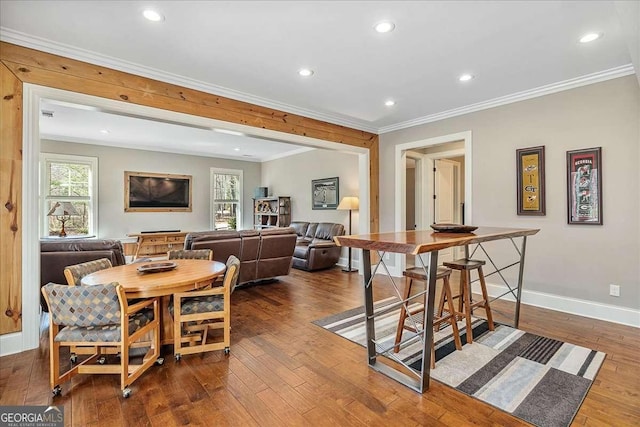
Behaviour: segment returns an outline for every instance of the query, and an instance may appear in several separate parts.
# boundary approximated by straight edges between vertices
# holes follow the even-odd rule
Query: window
[[[64,226],[67,236],[80,235],[95,235],[97,231],[97,158],[46,153],[42,153],[40,157],[40,177],[41,181],[40,190],[41,236],[59,236],[64,219]],[[56,203],[70,202],[78,213],[67,217],[48,215]]]
[[[212,228],[216,230],[221,229],[242,229],[242,190],[243,170],[218,169],[211,168],[211,199],[212,221]]]

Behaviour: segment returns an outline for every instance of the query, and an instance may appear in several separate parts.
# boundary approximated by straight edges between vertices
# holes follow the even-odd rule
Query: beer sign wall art
[[[567,152],[568,224],[578,224],[599,225],[603,225],[602,214],[602,180],[601,147],[587,149],[570,151]]]
[[[518,182],[517,187],[517,201],[518,205],[517,212],[518,215],[545,215],[545,175],[544,168],[545,164],[544,155],[544,146],[517,149],[517,178]]]

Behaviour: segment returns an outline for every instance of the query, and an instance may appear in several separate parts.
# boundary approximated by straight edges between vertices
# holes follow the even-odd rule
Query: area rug
[[[533,334],[504,325],[495,324],[495,331],[489,331],[487,322],[475,317],[472,323],[474,340],[473,344],[466,344],[466,327],[464,322],[458,322],[463,348],[457,352],[453,343],[450,324],[433,335],[436,346],[436,368],[430,371],[432,378],[534,425],[546,427],[568,427],[576,414],[607,354],[583,347]],[[316,321],[312,323],[365,347],[366,339],[363,306]],[[387,348],[393,345],[399,316],[399,308],[377,317],[375,322],[376,338],[379,348]],[[417,372],[421,365],[421,342],[417,337],[402,346],[396,356]],[[374,303],[376,312],[398,301],[394,297]],[[404,331],[403,342],[407,341],[412,332]]]

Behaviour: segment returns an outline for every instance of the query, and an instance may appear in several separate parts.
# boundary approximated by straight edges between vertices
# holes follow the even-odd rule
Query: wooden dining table
[[[124,289],[128,299],[156,297],[161,297],[161,322],[163,326],[161,332],[161,344],[173,344],[173,323],[168,308],[170,297],[174,293],[200,289],[209,285],[219,277],[223,276],[226,270],[225,264],[216,261],[187,259],[176,259],[168,261],[151,261],[147,263],[135,263],[118,266],[95,272],[86,276],[81,279],[82,285],[92,285],[118,282]],[[175,263],[176,267],[167,271],[155,272],[143,272],[153,270],[153,264],[163,264],[168,262]]]

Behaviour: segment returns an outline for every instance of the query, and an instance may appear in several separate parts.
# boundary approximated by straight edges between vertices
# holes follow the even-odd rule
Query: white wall
[[[224,159],[109,147],[94,145],[42,140],[41,151],[45,152],[98,157],[99,187],[98,238],[123,238],[129,233],[136,233],[142,231],[178,229],[185,231],[211,230],[210,215],[210,167],[216,167],[243,170],[244,187],[243,214],[243,228],[252,228],[252,201],[253,189],[260,185],[261,163],[229,160]],[[193,175],[192,204],[192,212],[124,212],[124,171],[181,174]]]
[[[262,186],[268,186],[270,195],[279,196],[291,196],[292,210],[292,221],[325,222],[343,223],[348,233],[348,211],[336,210],[312,210],[311,181],[317,179],[339,177],[339,197],[352,196],[358,196],[359,185],[358,176],[358,155],[334,151],[318,149],[295,155],[262,163]],[[354,211],[352,215],[352,234],[358,234],[358,212]],[[353,251],[353,260],[357,258],[357,251]],[[346,257],[346,248],[343,248],[343,257]]]
[[[629,76],[562,92],[381,135],[380,140],[380,191],[381,231],[394,230],[394,145],[465,131],[472,131],[473,209],[472,225],[540,228],[540,232],[528,240],[524,289],[635,309],[640,309],[640,181],[639,154],[640,90],[635,76]],[[603,165],[603,226],[567,225],[566,150],[602,147]],[[546,146],[546,217],[516,216],[516,148]],[[608,295],[610,282],[621,286],[621,296],[617,298]]]

